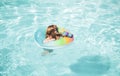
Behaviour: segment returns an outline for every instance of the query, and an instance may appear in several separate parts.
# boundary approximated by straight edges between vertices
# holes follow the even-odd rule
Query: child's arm
[[[49,41],[54,41],[56,39],[46,39],[42,42],[44,43],[51,42]]]

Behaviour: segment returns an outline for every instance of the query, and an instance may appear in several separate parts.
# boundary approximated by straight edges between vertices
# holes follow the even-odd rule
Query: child
[[[58,32],[58,27],[55,25],[51,25],[49,26],[48,27],[46,31],[46,39],[42,42],[46,43],[52,41],[57,40],[63,35]],[[43,51],[42,55],[45,55],[52,52],[54,50],[50,49],[44,49],[44,53]]]
[[[58,27],[55,25],[51,25],[49,26],[48,27],[46,33],[46,38],[43,42],[45,43],[51,41],[57,40],[63,35],[58,32]]]
[[[46,39],[42,42],[47,43],[48,42],[57,40],[61,37],[73,37],[73,35],[65,31],[61,34],[60,32],[59,34],[58,27],[55,25],[51,25],[47,27],[46,34],[46,38],[45,36]],[[54,50],[50,49],[44,49],[44,53],[43,51],[42,55],[45,55],[52,52]]]

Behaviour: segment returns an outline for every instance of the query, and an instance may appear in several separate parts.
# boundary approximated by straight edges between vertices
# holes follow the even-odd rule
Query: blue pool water
[[[120,1],[118,0],[0,0],[0,76],[120,76]],[[40,56],[43,51],[37,44],[34,39],[34,34],[37,29],[43,27],[50,25],[51,24],[56,24],[63,27],[67,29],[69,29],[69,31],[73,33],[75,38],[73,43],[63,48],[57,49],[52,52],[52,53],[45,56]]]

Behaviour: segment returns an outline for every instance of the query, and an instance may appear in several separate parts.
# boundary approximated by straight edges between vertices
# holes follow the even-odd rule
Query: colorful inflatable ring
[[[74,39],[73,35],[72,37],[65,36],[60,38],[59,40],[51,41],[47,43],[43,43],[43,42],[45,38],[46,29],[43,29],[46,27],[42,28],[41,28],[36,31],[34,35],[35,39],[35,40],[39,45],[41,48],[48,49],[54,49],[59,48],[67,44],[71,43]],[[61,33],[68,32],[63,28],[58,28],[58,31]],[[67,33],[67,35],[68,35],[68,34]]]

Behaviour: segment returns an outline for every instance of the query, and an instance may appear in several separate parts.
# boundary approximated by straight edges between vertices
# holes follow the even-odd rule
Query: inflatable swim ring
[[[41,28],[36,31],[34,35],[35,40],[39,45],[41,48],[46,49],[54,49],[59,48],[72,42],[74,39],[73,35],[71,34],[63,28],[60,28],[59,26],[58,31],[63,34],[64,37],[62,37],[58,40],[52,41],[45,43],[43,43],[44,39],[45,39],[45,35],[46,31],[45,27],[43,28]]]

